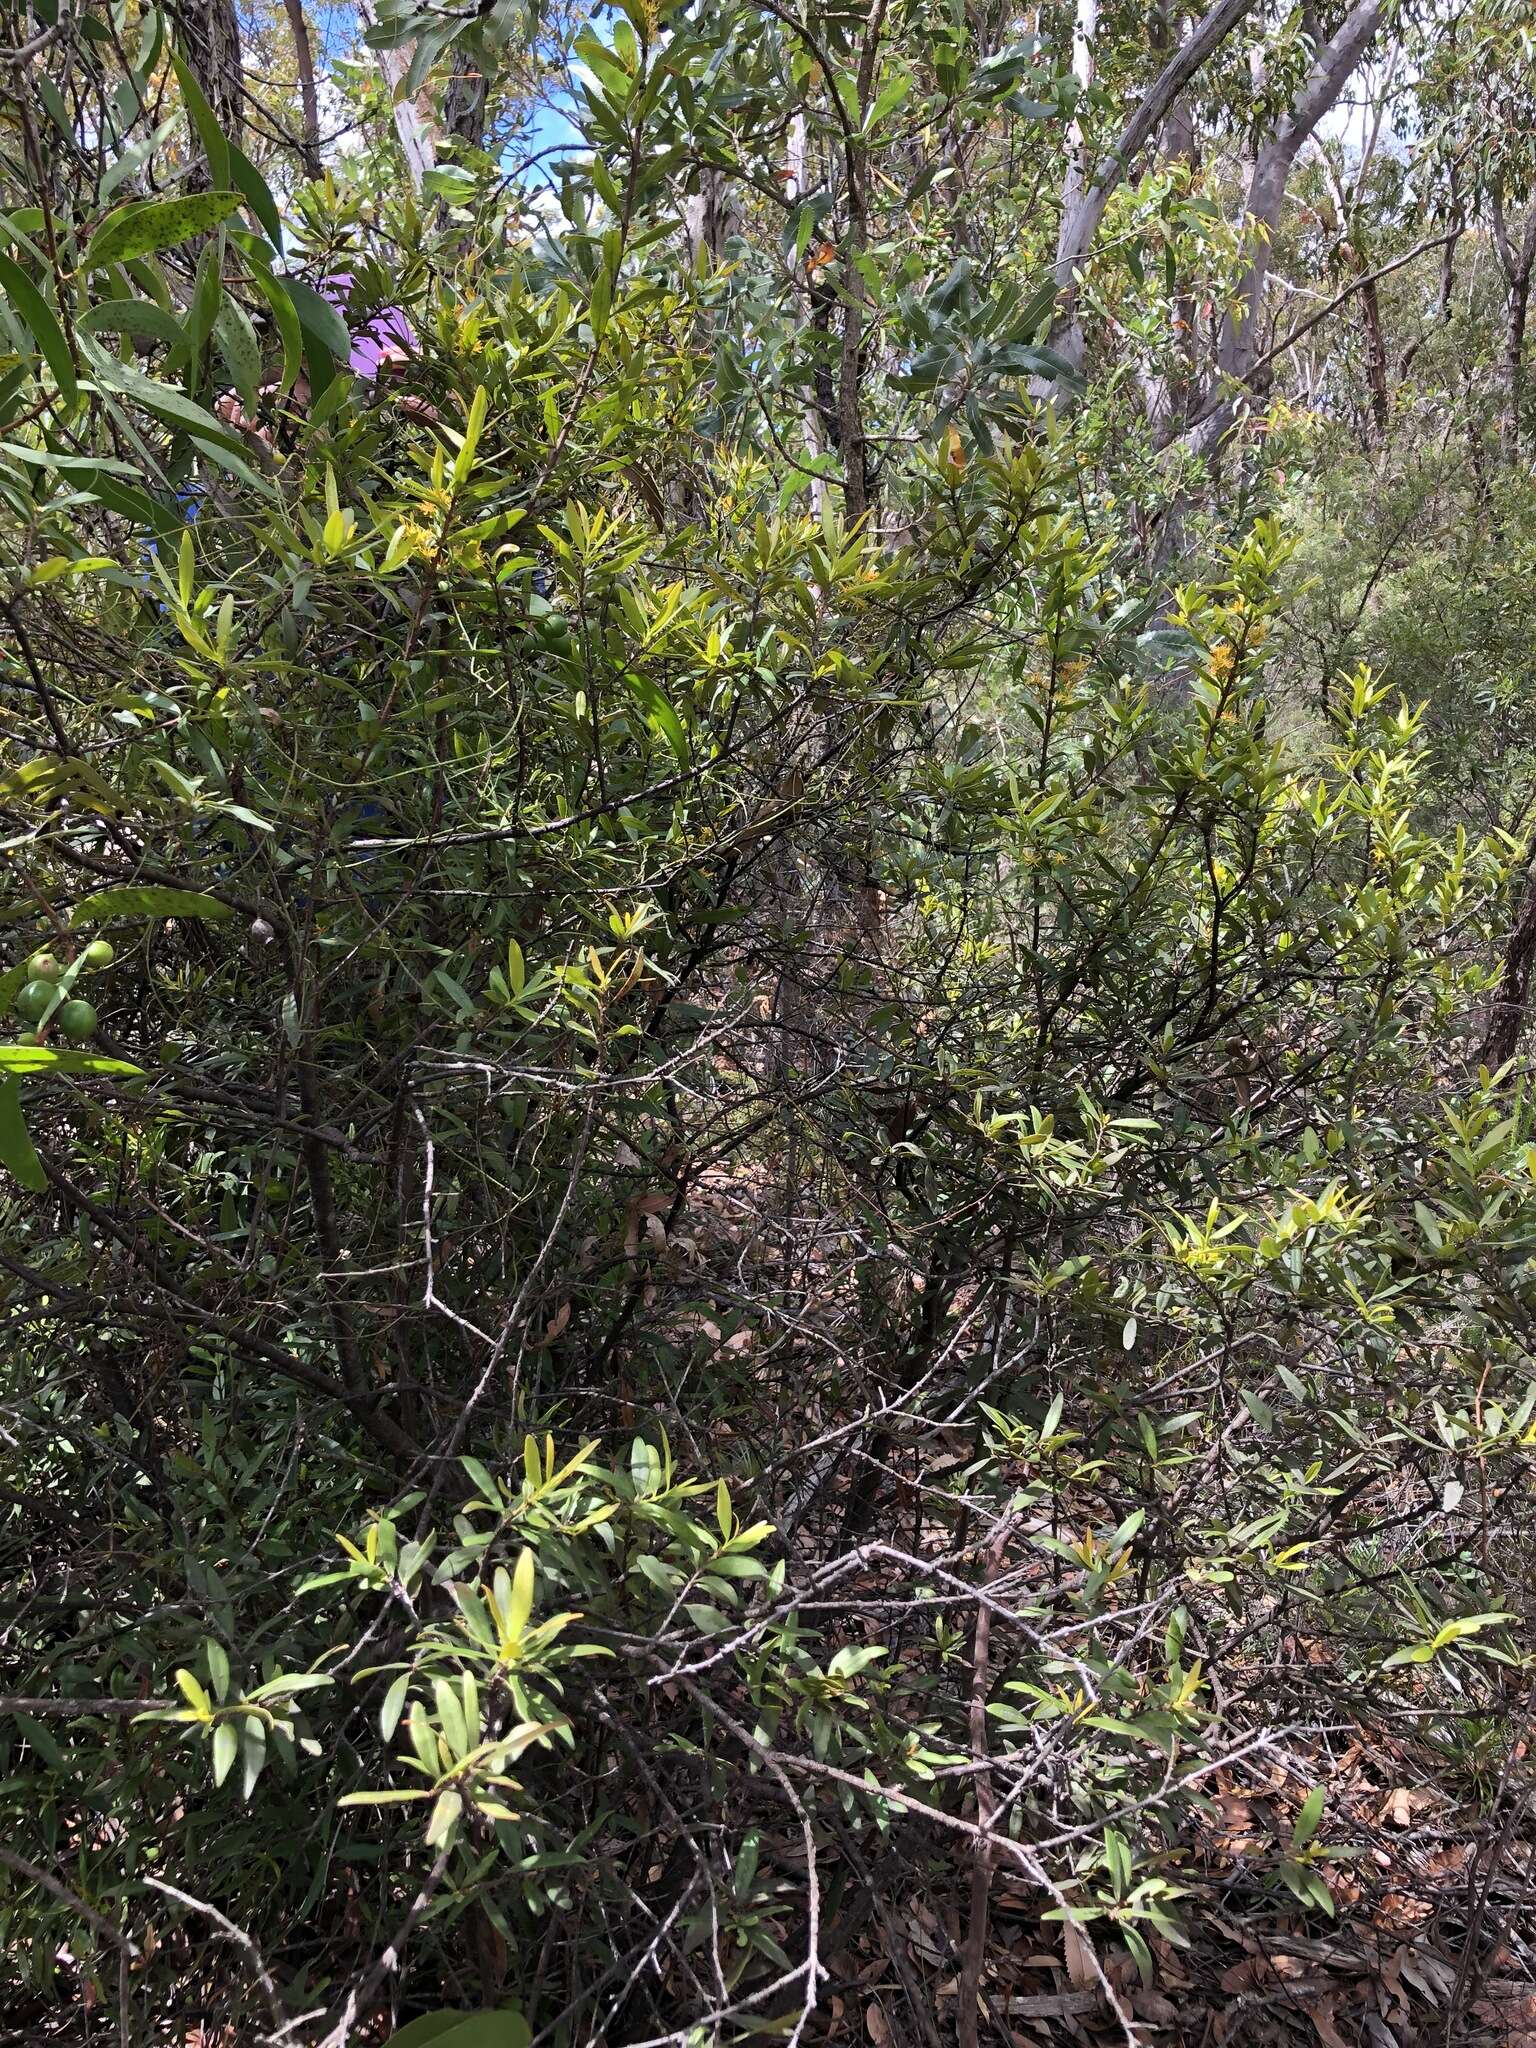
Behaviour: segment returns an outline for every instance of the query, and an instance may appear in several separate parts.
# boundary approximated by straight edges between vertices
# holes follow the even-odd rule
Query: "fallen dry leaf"
[[[1324,2048],[1350,2048],[1336,2025],[1334,2015],[1343,1993],[1333,1996],[1305,2002],[1304,2008]]]
[[[1089,1940],[1074,1922],[1066,1920],[1063,1927],[1065,1963],[1069,1980],[1074,1988],[1080,1991],[1098,1983],[1098,1975],[1093,1966],[1093,1949]]]
[[[556,1311],[545,1328],[540,1343],[546,1346],[556,1341],[570,1322],[572,1311],[572,1303],[568,1298]]]

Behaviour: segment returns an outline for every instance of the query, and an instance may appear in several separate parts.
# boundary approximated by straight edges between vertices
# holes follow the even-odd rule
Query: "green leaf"
[[[0,255],[0,290],[29,331],[52,372],[61,397],[72,407],[78,397],[78,385],[73,358],[57,317],[26,273],[8,256]]]
[[[387,2038],[385,2048],[428,2048],[428,2043],[439,2043],[449,2030],[458,2027],[466,2017],[461,2011],[444,2011],[421,2016]]]
[[[438,1847],[447,1841],[462,1815],[463,1801],[459,1792],[449,1788],[438,1795],[429,1819],[425,1840],[428,1847]]]
[[[440,2039],[440,2048],[529,2048],[531,2032],[527,2022],[517,2011],[509,2009],[501,2012],[489,2012],[473,2015]]]
[[[222,271],[224,241],[221,237],[205,243],[199,257],[191,305],[186,316],[188,338],[194,351],[200,350],[211,334],[224,297]]]
[[[0,1082],[0,1160],[22,1186],[34,1192],[44,1192],[47,1186],[46,1176],[26,1129],[21,1110],[19,1082],[12,1074]]]
[[[239,208],[241,195],[237,191],[222,190],[188,195],[173,199],[129,202],[115,210],[90,238],[79,267],[86,271],[144,256],[181,243],[218,226]]]
[[[79,480],[79,489],[119,516],[137,525],[151,527],[168,543],[172,540],[180,523],[167,509],[136,489],[98,471],[88,472]]]
[[[221,1786],[233,1765],[239,1748],[239,1738],[233,1721],[225,1719],[219,1722],[215,1728],[212,1741],[212,1771],[214,1786]]]
[[[508,1631],[515,1636],[520,1635],[527,1623],[532,1610],[535,1579],[535,1560],[533,1550],[525,1547],[520,1554],[513,1575],[512,1596],[508,1620]]]
[[[877,97],[864,122],[864,133],[870,132],[905,99],[911,88],[912,82],[910,75],[902,74],[887,81]]]
[[[460,1460],[461,1465],[479,1491],[479,1498],[492,1505],[499,1506],[501,1502],[501,1492],[494,1478],[480,1460],[464,1455]]]
[[[351,337],[344,320],[334,307],[311,286],[299,278],[285,277],[276,281],[289,297],[300,325],[306,334],[314,340],[338,363],[345,363],[351,353]]]
[[[1292,1842],[1293,1851],[1305,1848],[1315,1835],[1322,1816],[1326,1798],[1326,1786],[1318,1785],[1309,1792],[1298,1814],[1293,1831]]]
[[[234,385],[247,409],[253,412],[257,406],[262,364],[260,345],[255,330],[243,308],[226,293],[214,322],[213,331],[216,344]]]
[[[283,281],[257,266],[251,272],[249,281],[267,303],[282,343],[284,356],[280,385],[283,392],[291,388],[302,364],[303,348],[303,333],[294,303]]]
[[[434,1681],[434,1697],[442,1733],[456,1759],[465,1756],[471,1746],[470,1734],[459,1696],[448,1679],[440,1678]]]
[[[252,213],[270,239],[275,251],[281,255],[283,248],[281,217],[270,189],[256,167],[236,144],[229,143],[230,181],[240,191]]]
[[[80,1073],[137,1076],[145,1072],[142,1068],[130,1062],[73,1048],[47,1045],[0,1045],[0,1072],[15,1074],[46,1073]]]
[[[212,1719],[212,1704],[206,1691],[194,1674],[184,1668],[178,1668],[174,1673],[175,1682],[190,1706],[204,1721]]]
[[[241,1736],[242,1762],[242,1797],[248,1801],[265,1766],[267,1756],[265,1723],[257,1716],[249,1715],[243,1718]]]
[[[182,392],[141,373],[116,358],[87,337],[81,337],[81,348],[90,363],[97,385],[137,404],[174,430],[189,434],[208,450],[227,450],[239,457],[244,446],[237,433],[224,427],[213,415],[185,397]],[[258,481],[244,472],[253,484]]]
[[[462,485],[470,475],[487,414],[488,398],[486,387],[482,384],[477,387],[470,402],[464,436],[453,465],[452,482],[455,487]]]
[[[228,1697],[229,1683],[229,1665],[227,1653],[219,1642],[210,1638],[205,1644],[205,1655],[215,1696],[222,1702]]]
[[[425,2015],[411,2022],[387,2039],[386,2048],[455,2048],[529,2048],[531,2033],[528,2023],[517,2010],[509,2008],[501,2011],[466,2014],[452,2010]]]
[[[433,1796],[427,1789],[403,1789],[395,1791],[366,1791],[342,1795],[337,1801],[338,1807],[380,1807],[419,1801]]]
[[[400,1674],[390,1685],[380,1710],[379,1723],[382,1737],[387,1742],[392,1739],[404,1709],[411,1676],[410,1670]]]
[[[186,338],[180,322],[174,315],[154,302],[146,299],[115,299],[102,302],[90,308],[77,319],[76,326],[80,332],[92,334],[103,332],[128,333],[162,341],[174,349],[183,346]]]
[[[332,1677],[323,1673],[305,1672],[301,1673],[281,1673],[252,1690],[246,1697],[252,1702],[260,1702],[275,1697],[292,1697],[302,1692],[328,1687],[335,1682]]]
[[[624,672],[632,691],[647,717],[665,736],[681,766],[686,767],[689,756],[688,739],[680,717],[671,703],[651,680],[632,670]]]
[[[211,896],[197,892],[157,886],[123,886],[100,891],[76,903],[71,918],[72,925],[100,922],[119,917],[188,918],[212,922],[223,921],[235,915],[230,906]]]
[[[202,145],[213,184],[221,189],[231,183],[231,155],[229,143],[193,72],[180,55],[172,52],[170,61],[181,90],[183,101],[193,127]]]

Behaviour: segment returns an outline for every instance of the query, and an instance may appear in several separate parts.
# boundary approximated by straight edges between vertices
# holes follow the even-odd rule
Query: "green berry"
[[[15,1043],[27,1046],[40,1044],[40,1036],[38,1031],[28,1029],[17,1032],[15,1038]]]
[[[111,943],[104,939],[91,941],[85,948],[81,959],[86,969],[92,971],[103,969],[111,965],[115,957],[115,950]]]
[[[58,1013],[58,1026],[62,1034],[73,1042],[80,1043],[89,1039],[97,1029],[98,1015],[94,1006],[84,999],[76,998],[64,1003]]]
[[[59,980],[64,970],[62,964],[55,955],[47,951],[38,951],[27,962],[27,979],[53,983]]]
[[[39,1023],[54,1000],[56,992],[53,982],[45,979],[35,978],[23,984],[15,1000],[15,1010],[27,1023],[35,1025]]]

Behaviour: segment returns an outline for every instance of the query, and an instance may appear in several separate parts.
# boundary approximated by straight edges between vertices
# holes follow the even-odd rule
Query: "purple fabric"
[[[413,328],[399,307],[381,308],[368,322],[353,330],[349,368],[364,381],[375,381],[385,352],[391,350],[409,351],[415,348],[417,338]],[[340,312],[344,312],[353,281],[351,273],[334,273],[319,284],[320,294]]]

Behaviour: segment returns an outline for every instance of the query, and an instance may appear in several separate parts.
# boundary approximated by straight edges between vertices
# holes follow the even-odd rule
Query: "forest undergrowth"
[[[369,9],[354,23],[204,0],[33,0],[0,28],[0,2041],[108,2048],[717,2048],[764,2039],[926,2048],[1062,2042],[1473,2048],[1536,2043],[1533,1828],[1536,1129],[1529,1089],[1536,508],[1524,323],[1536,259],[1535,54],[1524,8],[1005,8],[769,4]]]

